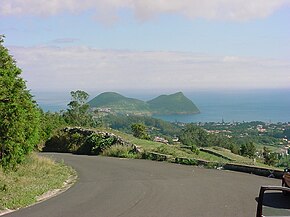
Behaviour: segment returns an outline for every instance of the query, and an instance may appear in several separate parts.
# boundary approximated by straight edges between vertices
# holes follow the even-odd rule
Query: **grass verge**
[[[67,166],[62,163],[56,163],[52,160],[44,157],[41,157],[33,153],[27,159],[23,164],[19,165],[15,171],[8,171],[4,172],[0,166],[0,210],[9,209],[16,209],[30,205],[37,202],[37,197],[51,190],[56,189],[62,188],[64,186],[64,182],[71,176],[75,175],[75,171],[71,168]]]

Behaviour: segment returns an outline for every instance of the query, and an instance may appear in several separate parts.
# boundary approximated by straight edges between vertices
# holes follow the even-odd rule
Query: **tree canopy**
[[[134,136],[141,139],[145,139],[149,140],[150,138],[151,137],[147,134],[147,130],[145,125],[141,123],[134,123],[136,124],[132,124],[131,129],[133,133],[133,137]]]
[[[179,136],[180,140],[184,145],[191,146],[199,146],[203,147],[205,146],[209,146],[209,137],[206,131],[203,129],[193,124],[188,124],[181,132]]]
[[[75,126],[88,126],[93,127],[97,125],[97,124],[92,113],[90,112],[89,111],[90,107],[87,101],[89,97],[89,94],[84,91],[80,90],[76,90],[78,91],[71,91],[71,96],[72,100],[69,102],[67,111],[64,114],[65,121],[69,124]]]
[[[271,150],[267,147],[264,147],[263,150],[264,163],[268,165],[274,165],[276,164],[278,159],[277,158],[277,154],[270,151]]]
[[[13,167],[24,160],[25,155],[29,153],[37,143],[39,139],[39,110],[29,91],[27,89],[25,81],[20,77],[21,69],[16,66],[16,62],[10,54],[7,48],[3,46],[4,36],[0,35],[0,163],[4,168]]]
[[[255,144],[252,142],[248,142],[246,143],[241,145],[241,149],[240,152],[242,156],[245,156],[250,158],[254,158],[256,154],[256,150],[257,152]]]

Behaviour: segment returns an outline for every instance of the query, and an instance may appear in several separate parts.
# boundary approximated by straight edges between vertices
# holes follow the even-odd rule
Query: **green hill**
[[[155,114],[192,114],[199,113],[199,110],[193,102],[186,97],[184,95],[181,91],[177,93],[169,95],[162,95],[155,98],[147,102],[149,105],[151,112]]]
[[[101,108],[110,108],[112,112],[121,113],[125,113],[144,114],[148,114],[150,113],[148,104],[145,102],[141,100],[126,97],[114,92],[105,92],[97,96],[87,103],[92,107]]]
[[[128,98],[117,93],[113,92],[106,92],[97,96],[87,103],[92,107],[103,109],[110,109],[110,111],[114,113],[131,114],[144,114],[148,115],[155,114],[190,114],[199,113],[199,111],[192,101],[187,98],[180,92],[174,94],[168,95],[162,95],[147,102],[140,100],[132,98]]]

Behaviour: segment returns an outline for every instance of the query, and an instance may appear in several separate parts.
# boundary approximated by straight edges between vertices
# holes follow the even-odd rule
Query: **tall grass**
[[[41,195],[50,190],[60,188],[62,187],[64,182],[68,179],[68,177],[76,173],[70,168],[61,163],[60,164],[56,163],[50,159],[33,154],[28,157],[24,163],[18,166],[16,170],[12,171],[5,171],[5,173],[1,167],[0,170],[0,210],[7,209],[15,209],[29,205],[36,202],[36,197]]]

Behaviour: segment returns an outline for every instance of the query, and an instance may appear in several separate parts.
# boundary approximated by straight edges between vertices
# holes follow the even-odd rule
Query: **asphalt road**
[[[280,185],[280,180],[273,179],[247,174],[229,171],[221,171],[167,163],[165,162],[156,162],[145,160],[138,160],[111,158],[96,156],[82,156],[67,154],[44,154],[58,160],[63,159],[65,163],[70,165],[78,171],[78,180],[76,184],[65,192],[55,197],[43,202],[27,208],[22,209],[3,216],[8,217],[118,217],[185,217],[189,216],[204,217],[234,217],[251,217],[255,216],[257,203],[256,200],[261,185]]]

